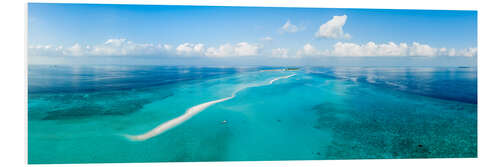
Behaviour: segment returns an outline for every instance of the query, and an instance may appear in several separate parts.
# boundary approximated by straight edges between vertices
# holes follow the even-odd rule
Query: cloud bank
[[[161,56],[165,55],[170,56],[195,56],[218,57],[250,56],[254,56],[258,55],[261,48],[261,46],[256,44],[252,44],[245,42],[241,42],[234,44],[229,43],[221,45],[218,47],[206,47],[205,44],[199,43],[183,43],[178,45],[177,47],[167,44],[136,43],[124,38],[120,38],[118,39],[108,39],[103,44],[93,45],[84,45],[77,43],[68,47],[48,45],[30,45],[28,48],[28,54],[31,56]]]
[[[264,44],[273,46],[270,41],[274,39],[266,35],[266,37],[260,38],[261,44],[254,44],[246,42],[232,43],[228,43],[212,46],[208,46],[202,43],[193,43],[185,42],[175,46],[167,44],[137,43],[124,38],[110,39],[101,44],[93,45],[85,45],[77,43],[71,46],[67,47],[51,45],[29,45],[28,50],[28,56],[155,56],[202,57],[213,58],[258,56],[259,59],[268,57],[285,59],[290,58],[319,57],[373,57],[378,56],[393,57],[418,56],[423,57],[446,56],[455,56],[472,57],[477,55],[477,48],[467,48],[463,49],[447,48],[439,48],[418,42],[406,43],[398,43],[391,42],[381,43],[369,42],[362,44],[347,42],[335,42],[330,48],[324,49],[318,49],[310,43],[306,43],[303,47],[297,49],[291,48],[277,47],[263,52]],[[351,35],[342,31],[347,19],[347,15],[333,16],[332,19],[321,25],[312,38],[345,39],[350,39]],[[299,31],[299,27],[292,24],[289,19],[284,25],[280,27],[280,31],[292,33]]]
[[[365,44],[361,44],[342,42],[338,42],[333,45],[331,49],[322,50],[318,50],[310,44],[305,44],[303,48],[297,51],[297,55],[304,56],[329,56],[352,57],[362,57],[385,56],[425,56],[429,57],[436,56],[464,56],[471,57],[477,55],[477,48],[468,48],[460,50],[453,48],[434,48],[429,45],[425,44],[421,44],[417,42],[414,42],[410,45],[403,43],[397,44],[392,42],[377,44],[373,42],[369,42]]]
[[[165,44],[159,44],[155,45],[146,43],[135,43],[123,38],[118,39],[112,39],[106,40],[103,44],[93,45],[84,45],[77,43],[73,45],[68,47],[47,45],[30,45],[28,48],[28,54],[32,56],[97,56],[125,56],[148,55],[156,55],[168,53],[173,48],[169,45]]]
[[[329,50],[325,50],[321,51],[317,49],[312,45],[308,43],[304,45],[303,48],[297,51],[297,56],[301,57],[304,56],[326,56],[330,55],[329,52]]]
[[[255,56],[259,54],[259,52],[260,46],[250,44],[246,42],[240,42],[235,45],[227,44],[220,45],[218,48],[214,47],[211,47],[206,50],[205,55],[205,56],[212,57],[220,57],[241,56]]]
[[[179,55],[187,55],[185,56],[199,55],[203,54],[204,50],[204,44],[199,43],[195,44],[189,43],[185,43],[178,45],[176,49],[176,54]]]

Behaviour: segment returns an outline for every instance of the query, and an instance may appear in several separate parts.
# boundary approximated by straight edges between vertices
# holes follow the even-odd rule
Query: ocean
[[[97,65],[92,66],[28,65],[28,164],[78,163],[172,162],[302,160],[432,158],[462,158],[477,157],[477,72],[475,68],[457,67],[302,67],[298,70],[272,70],[280,67],[212,67]]]

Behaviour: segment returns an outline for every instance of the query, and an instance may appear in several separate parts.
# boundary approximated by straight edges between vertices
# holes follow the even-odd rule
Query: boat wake
[[[263,84],[251,85],[238,89],[235,91],[233,93],[230,97],[227,97],[199,104],[190,108],[182,115],[166,122],[165,122],[149,131],[143,134],[137,135],[123,135],[126,137],[131,140],[136,141],[143,141],[149,139],[158,135],[166,131],[179,125],[188,120],[195,115],[212,105],[218,103],[229,100],[235,97],[237,93],[245,89],[253,87],[257,87],[269,85],[278,80],[283,79],[289,78],[297,74],[291,74],[293,75],[284,76],[275,78],[266,83]]]

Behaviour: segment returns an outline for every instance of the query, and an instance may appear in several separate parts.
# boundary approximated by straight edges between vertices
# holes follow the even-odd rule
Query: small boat
[[[224,120],[220,123],[222,124],[226,124],[227,122],[227,120]]]

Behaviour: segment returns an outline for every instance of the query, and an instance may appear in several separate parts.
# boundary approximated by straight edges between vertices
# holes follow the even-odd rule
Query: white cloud
[[[384,56],[451,56],[477,56],[477,48],[469,48],[458,51],[453,48],[448,49],[446,48],[441,48],[439,49],[431,47],[430,45],[414,42],[410,45],[403,43],[397,44],[392,42],[377,44],[373,42],[369,42],[365,44],[361,44],[342,42],[338,42],[333,45],[331,50],[327,49],[322,51],[315,48],[313,45],[309,44],[304,45],[304,47],[297,52],[297,55],[302,56],[330,56],[353,57],[361,57]]]
[[[206,56],[213,57],[224,57],[231,56],[234,52],[234,47],[229,44],[222,44],[224,45],[220,45],[218,48],[212,47],[208,48],[205,53]]]
[[[358,45],[360,44],[351,43],[337,42],[333,47],[331,54],[334,56],[365,56],[363,57],[370,56],[438,56],[438,49],[432,47],[428,45],[415,42],[410,45],[404,43],[396,44],[392,42],[377,44],[373,42],[367,42],[369,43]]]
[[[166,51],[171,51],[172,47],[171,45],[165,44],[162,46],[160,45],[159,47],[164,49]]]
[[[171,46],[166,44],[162,45],[156,45],[145,43],[143,44],[139,43],[135,43],[123,38],[118,39],[110,39],[106,41],[102,44],[92,46],[88,45],[84,46],[78,43],[64,49],[61,45],[58,49],[60,51],[60,55],[73,56],[131,56],[154,55],[162,55],[166,54],[171,50]],[[53,55],[57,55],[55,52]]]
[[[201,43],[185,43],[181,44],[176,47],[166,44],[135,43],[126,39],[121,38],[119,39],[110,39],[101,44],[95,45],[83,45],[79,43],[66,47],[54,45],[28,45],[28,52],[29,56],[157,56],[166,55],[221,57],[255,56],[259,55],[264,46],[257,44],[251,44],[247,42],[241,42],[233,44],[229,43],[213,47],[207,47]],[[325,49],[318,49],[310,43],[305,44],[303,47],[297,50],[296,54],[290,54],[290,50],[285,48],[279,48],[271,49],[271,55],[267,56],[286,58],[296,58],[306,56],[356,56],[360,57],[377,56],[425,56],[429,57],[434,56],[462,56],[469,57],[477,55],[477,48],[466,48],[462,49],[448,48],[438,48],[416,42],[410,44],[402,43],[397,44],[393,42],[381,43],[369,42],[364,44],[360,44],[345,42],[337,42],[331,48]]]
[[[118,56],[139,55],[157,55],[164,54],[170,50],[163,47],[165,46],[169,47],[169,45],[156,45],[148,43],[135,43],[129,40],[122,38],[118,39],[111,39],[107,40],[104,44],[92,46],[87,46],[85,49],[89,52],[87,53],[91,55],[106,56]]]
[[[438,55],[441,56],[445,56],[449,55],[450,56],[454,56],[456,52],[454,48],[453,50],[453,48],[448,51],[448,49],[446,48],[441,48],[439,49],[438,50]]]
[[[436,48],[432,48],[431,46],[425,44],[421,44],[416,42],[413,42],[412,46],[409,49],[409,56],[436,56],[438,53]]]
[[[77,43],[71,46],[65,48],[61,46],[55,47],[51,45],[31,45],[28,47],[30,56],[62,56],[60,55],[68,56],[141,56],[164,55],[195,56],[223,57],[232,56],[253,56],[258,55],[261,48],[261,46],[247,43],[248,42],[242,42],[234,44],[227,44],[221,45],[217,48],[213,47],[206,48],[204,44],[200,43],[184,43],[180,44],[176,47],[166,44],[135,43],[123,38],[118,39],[112,39],[106,40],[103,44],[95,45],[84,45]]]
[[[259,50],[259,46],[255,45],[252,45],[248,43],[245,42],[241,42],[236,45],[235,50],[236,55],[241,56],[250,56],[257,55]]]
[[[184,43],[182,44],[180,44],[176,49],[176,53],[179,55],[199,55],[203,53],[204,49],[204,44],[198,43],[199,44]]]
[[[276,49],[272,49],[272,56],[274,57],[283,58],[287,58],[289,57],[288,53],[288,49],[284,48],[274,48]]]
[[[288,21],[281,27],[281,31],[282,29],[283,31],[293,33],[299,31],[299,28],[295,25],[291,24],[290,20],[286,20]]]
[[[260,46],[250,44],[246,42],[240,42],[235,45],[227,44],[220,45],[218,48],[214,47],[211,47],[206,50],[205,55],[205,56],[212,57],[219,57],[240,56],[254,56],[258,55],[260,48]]]
[[[60,55],[63,50],[63,46],[42,45],[31,45],[29,46],[28,47],[28,54],[34,56],[52,55]]]
[[[408,51],[408,45],[404,43],[396,44],[391,42],[384,44],[377,44],[373,42],[369,42],[361,45],[353,43],[348,43],[338,42],[333,45],[333,49],[331,53],[334,56],[406,56]]]
[[[477,56],[477,48],[468,48],[464,49],[458,52],[457,56],[466,56],[468,57]]]
[[[477,48],[467,48],[460,50],[457,51],[455,48],[448,49],[446,48],[441,48],[440,50],[439,48],[439,53],[437,53],[441,56],[462,56],[469,57],[476,56],[477,54]]]
[[[316,33],[315,36],[321,38],[344,39],[350,39],[350,34],[346,33],[344,33],[343,28],[343,27],[346,22],[347,18],[346,14],[341,16],[333,16],[333,18],[327,22],[321,25],[319,29]]]
[[[87,51],[86,52],[85,48],[82,48],[82,46],[79,44],[77,43],[72,46],[66,49],[62,52],[64,55],[79,56],[85,55]]]
[[[325,56],[329,55],[329,51],[327,50],[322,51],[318,50],[312,45],[308,43],[303,46],[303,48],[297,51],[297,56],[301,57],[304,56]]]
[[[109,39],[103,44],[108,45],[119,46],[128,41],[124,38],[119,38],[121,39]]]

